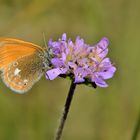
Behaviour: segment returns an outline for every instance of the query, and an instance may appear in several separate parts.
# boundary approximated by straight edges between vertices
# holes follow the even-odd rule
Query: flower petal
[[[99,75],[104,79],[108,79],[112,78],[116,70],[117,69],[113,66],[111,67],[106,71],[104,72],[98,72],[98,76]]]
[[[61,72],[61,74],[66,74],[68,70],[68,68],[64,67],[66,68],[61,67],[63,68],[60,68]]]
[[[58,68],[54,68],[56,69],[52,69],[46,72],[46,78],[50,80],[54,80],[57,76],[61,74],[61,70]]]
[[[67,38],[66,33],[63,33],[62,37],[62,41],[66,41]]]
[[[97,86],[102,87],[108,87],[107,83],[101,78],[99,76],[95,76],[94,81],[95,82]]]
[[[83,46],[84,44],[84,40],[82,39],[78,36],[77,37],[75,43],[76,46],[79,47]]]
[[[74,72],[75,77],[75,81],[73,82],[78,83],[80,83],[85,81],[84,77],[87,76],[87,72],[82,68],[77,68]]]
[[[76,64],[72,62],[68,62],[69,67],[73,69],[76,69],[77,67],[77,65]]]
[[[108,48],[109,42],[107,38],[105,37],[104,38],[103,37],[97,45],[96,46],[97,51],[96,49],[97,53],[96,51],[97,55],[101,58],[103,58],[107,55],[108,51]]]
[[[52,58],[51,63],[56,67],[62,67],[64,65],[62,60],[61,60],[58,58]]]
[[[50,40],[49,38],[48,46],[52,46],[52,42],[53,43],[51,38]]]

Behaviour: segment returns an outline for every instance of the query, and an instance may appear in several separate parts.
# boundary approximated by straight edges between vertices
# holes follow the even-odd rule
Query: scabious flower
[[[57,41],[54,41],[54,43],[51,39],[48,44],[49,48],[52,52],[52,56],[53,56],[51,60],[52,69],[48,70],[46,73],[46,78],[52,80],[56,78],[58,76],[68,76],[75,80],[73,81],[76,83],[95,83],[97,86],[102,87],[106,87],[108,86],[105,80],[108,79],[112,78],[116,70],[116,69],[111,62],[109,58],[105,58],[108,52],[108,46],[109,42],[107,38],[103,38],[95,45],[91,46],[84,43],[84,40],[79,37],[76,38],[75,42],[72,42],[71,39],[67,39],[65,32],[62,36],[62,38]]]

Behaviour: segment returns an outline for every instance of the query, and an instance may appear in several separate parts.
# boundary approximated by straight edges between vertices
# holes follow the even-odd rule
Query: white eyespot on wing
[[[19,75],[19,74],[21,70],[17,68],[16,68],[14,72],[15,77],[16,76]]]

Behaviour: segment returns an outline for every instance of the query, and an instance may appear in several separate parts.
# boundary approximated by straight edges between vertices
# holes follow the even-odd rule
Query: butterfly
[[[48,53],[46,48],[43,48],[35,44],[16,39],[7,38],[3,38],[1,39],[0,40],[0,66],[1,76],[4,83],[11,89],[16,92],[21,93],[27,92],[37,81],[41,78],[45,71],[49,66]]]

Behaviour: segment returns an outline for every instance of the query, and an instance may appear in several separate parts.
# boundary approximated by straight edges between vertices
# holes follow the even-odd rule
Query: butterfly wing
[[[0,70],[5,67],[5,66],[9,64],[17,59],[22,56],[30,55],[36,52],[44,53],[44,50],[39,46],[32,43],[27,42],[15,39],[3,38],[4,39],[0,39]]]
[[[29,90],[33,85],[36,82],[40,79],[44,72],[43,69],[45,65],[43,60],[39,55],[38,53],[34,53],[34,54],[22,57],[6,66],[2,71],[2,78],[5,84],[10,88],[15,91],[19,93],[23,93]]]
[[[8,87],[17,92],[22,93],[26,92],[27,91],[31,88],[34,83],[40,79],[43,73],[43,70],[45,66],[45,51],[39,46],[35,45],[35,44],[19,40],[13,39],[9,39],[5,38],[7,39],[0,39],[0,69],[2,72],[2,74],[1,75],[4,82]]]

